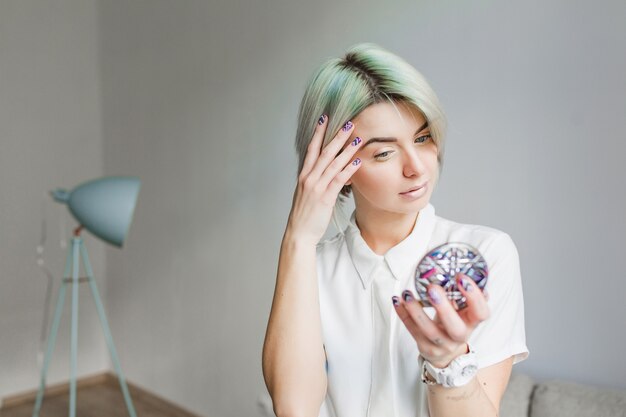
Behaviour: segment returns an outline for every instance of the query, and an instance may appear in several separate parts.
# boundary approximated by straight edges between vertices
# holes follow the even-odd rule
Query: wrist
[[[289,228],[287,228],[284,234],[282,241],[282,247],[286,249],[315,249],[319,240],[315,241],[315,239],[305,236],[300,233],[295,232]]]
[[[468,345],[469,352],[461,355],[452,360],[447,366],[441,367],[431,363],[420,354],[418,359],[420,374],[423,383],[430,385],[440,385],[447,388],[459,387],[468,384],[475,376],[478,370],[478,366],[476,354]]]
[[[440,393],[445,393],[449,395],[445,398],[448,398],[452,397],[456,394],[471,392],[475,392],[476,383],[480,389],[481,385],[478,381],[477,375],[474,375],[468,382],[462,385],[458,386],[445,386],[442,384],[426,384],[427,392],[435,394]]]
[[[449,366],[455,359],[470,352],[469,344],[465,343],[459,347],[451,358],[444,361],[433,361],[426,359],[427,360],[434,366],[438,368],[445,368]]]

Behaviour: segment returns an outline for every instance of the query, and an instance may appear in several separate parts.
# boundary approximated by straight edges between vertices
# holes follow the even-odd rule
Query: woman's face
[[[352,120],[355,126],[350,141],[358,136],[365,142],[356,155],[362,160],[362,165],[347,184],[351,184],[357,208],[369,212],[386,212],[407,214],[417,212],[427,205],[438,179],[437,149],[427,124],[420,111],[413,106],[403,103],[396,103],[397,111],[390,102],[381,102],[368,107]],[[424,186],[419,191],[407,192],[420,186]]]

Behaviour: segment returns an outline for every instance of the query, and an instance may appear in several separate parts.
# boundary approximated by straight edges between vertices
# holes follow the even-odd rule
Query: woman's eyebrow
[[[370,144],[370,143],[379,142],[385,143],[388,142],[397,142],[397,138],[393,137],[373,137],[375,138],[370,138],[362,147],[361,149]],[[426,122],[420,127],[419,127],[415,133],[415,135],[426,128],[428,126],[428,122]]]

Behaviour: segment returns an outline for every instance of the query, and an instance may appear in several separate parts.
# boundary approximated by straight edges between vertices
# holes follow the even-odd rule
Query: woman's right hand
[[[347,122],[328,145],[321,149],[322,142],[328,125],[328,117],[324,115],[318,121],[314,135],[308,147],[304,162],[297,183],[287,227],[287,232],[290,236],[316,245],[323,235],[330,221],[335,203],[339,193],[344,185],[361,166],[361,160],[353,156],[362,145],[362,140],[357,137],[347,145],[346,142],[353,132],[354,126],[351,122]]]

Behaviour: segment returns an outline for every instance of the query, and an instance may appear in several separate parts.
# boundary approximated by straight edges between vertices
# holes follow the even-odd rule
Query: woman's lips
[[[427,182],[422,185],[423,186],[415,187],[405,192],[400,193],[400,195],[406,198],[413,200],[422,197],[426,192],[428,188],[428,182]]]

